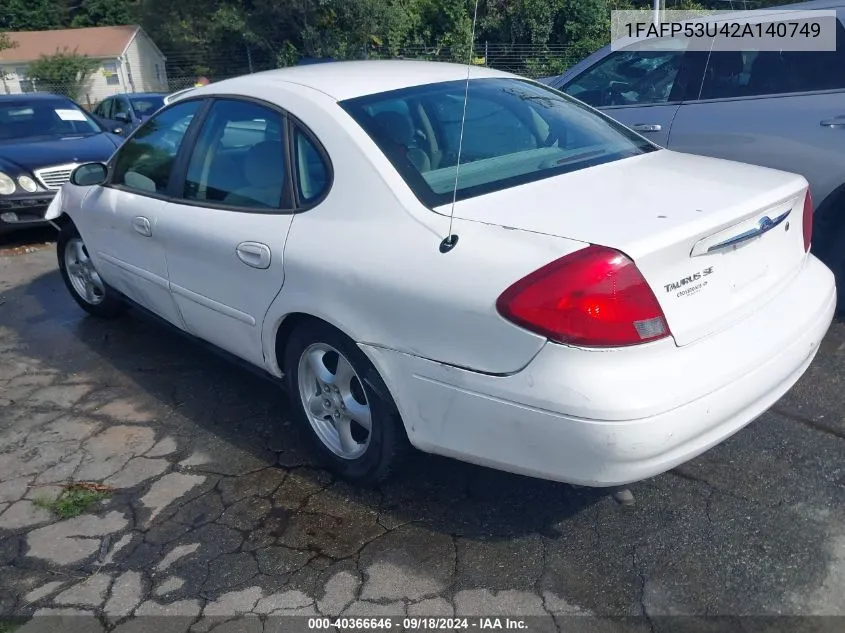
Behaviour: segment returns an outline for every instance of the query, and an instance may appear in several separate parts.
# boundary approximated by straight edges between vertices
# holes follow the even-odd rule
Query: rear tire
[[[88,313],[99,318],[114,318],[124,313],[127,307],[117,292],[102,280],[92,261],[82,238],[74,225],[70,221],[62,226],[57,239],[57,255],[59,268],[66,287],[77,304]]]
[[[317,454],[328,469],[345,479],[362,484],[375,484],[390,477],[410,447],[403,425],[395,405],[383,381],[372,364],[352,340],[324,322],[313,321],[300,324],[292,333],[285,350],[283,365],[290,390],[294,415],[312,439]]]

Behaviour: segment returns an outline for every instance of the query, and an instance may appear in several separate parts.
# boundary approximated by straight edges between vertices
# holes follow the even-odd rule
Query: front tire
[[[377,371],[355,343],[329,325],[319,322],[308,322],[298,326],[291,336],[285,350],[284,367],[290,390],[294,414],[311,437],[318,455],[327,468],[343,478],[362,484],[374,484],[389,478],[410,446],[395,405]]]
[[[73,223],[67,223],[62,228],[57,239],[57,255],[59,268],[66,287],[77,304],[88,313],[99,318],[114,318],[124,313],[127,307],[116,291],[103,281],[95,267],[82,238]]]

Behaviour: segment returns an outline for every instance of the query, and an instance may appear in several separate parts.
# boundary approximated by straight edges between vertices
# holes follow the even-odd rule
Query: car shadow
[[[331,478],[315,464],[306,433],[290,422],[288,397],[277,383],[258,376],[221,357],[170,328],[135,311],[116,321],[103,321],[83,315],[64,288],[58,271],[52,271],[6,293],[7,302],[24,306],[14,322],[29,351],[51,368],[66,373],[91,373],[99,387],[128,382],[155,402],[155,409],[175,411],[181,428],[172,430],[182,443],[190,443],[193,429],[208,432],[227,445],[250,453],[257,459],[275,463],[281,468],[295,471],[323,488]],[[566,519],[580,513],[609,495],[607,490],[582,488],[505,473],[414,451],[394,478],[375,489],[345,486],[342,503],[351,503],[388,518],[391,525],[419,522],[442,533],[480,539],[501,538],[537,533],[553,539],[562,536]]]
[[[43,226],[45,227],[31,228],[18,230],[8,233],[0,234],[0,256],[24,252],[28,248],[42,248],[46,245],[54,243],[57,236],[56,230],[51,226]]]

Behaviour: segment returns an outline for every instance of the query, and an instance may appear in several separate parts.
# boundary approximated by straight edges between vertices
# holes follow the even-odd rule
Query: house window
[[[107,85],[119,85],[120,83],[117,64],[113,62],[103,63],[103,73],[106,78]]]
[[[160,66],[157,62],[155,65],[155,70],[156,80],[157,82],[161,82],[161,71]]]
[[[20,89],[22,93],[31,93],[35,91],[34,84],[32,80],[28,78],[28,73],[26,67],[19,67],[15,69],[15,73],[18,79],[20,85]]]

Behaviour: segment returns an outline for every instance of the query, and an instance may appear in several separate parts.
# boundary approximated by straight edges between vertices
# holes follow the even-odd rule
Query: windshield
[[[458,176],[457,199],[463,199],[659,149],[612,120],[549,88],[521,79],[497,78],[470,80]],[[456,176],[456,167],[466,84],[463,80],[420,86],[348,100],[340,104],[366,131],[387,156],[422,202],[431,207],[451,202]]]
[[[138,97],[130,99],[134,111],[140,116],[148,117],[164,105],[164,101],[163,97],[155,96],[146,96],[144,97]]]
[[[0,142],[7,141],[34,140],[44,138],[55,138],[94,135],[103,131],[93,119],[73,102],[59,99],[22,99],[18,100],[0,102]]]

